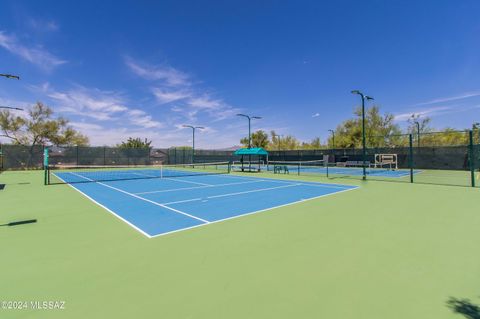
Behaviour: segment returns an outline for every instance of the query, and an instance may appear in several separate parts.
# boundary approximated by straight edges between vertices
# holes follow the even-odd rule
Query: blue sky
[[[326,138],[329,130],[350,116],[359,99],[348,92],[359,89],[373,96],[383,111],[395,114],[397,122],[404,126],[409,115],[415,113],[431,117],[433,126],[463,129],[480,120],[480,2],[475,0],[453,1],[160,1],[4,1],[0,2],[0,73],[20,74],[21,81],[0,79],[0,104],[24,107],[40,100],[70,120],[73,126],[88,135],[93,145],[111,145],[129,136],[148,137],[159,147],[191,144],[191,131],[181,128],[182,124],[202,125],[208,128],[197,135],[197,146],[204,148],[220,148],[235,145],[246,132],[246,121],[234,115],[240,112],[264,117],[253,123],[253,129],[275,130],[281,134],[291,134],[306,142],[317,136]]]

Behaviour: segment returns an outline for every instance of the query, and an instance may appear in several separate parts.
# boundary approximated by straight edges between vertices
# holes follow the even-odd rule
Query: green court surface
[[[317,176],[276,175],[264,173],[249,176],[253,176],[359,185],[356,190],[303,202],[219,223],[154,238],[147,238],[87,199],[67,185],[42,186],[42,171],[0,173],[0,184],[7,184],[0,192],[0,224],[26,219],[37,218],[39,223],[0,228],[1,257],[0,264],[0,301],[65,301],[65,310],[18,310],[0,309],[0,318],[279,318],[340,318],[344,319],[409,318],[479,318],[455,313],[447,305],[448,298],[470,299],[473,304],[480,304],[480,253],[480,190],[476,188],[341,179],[331,180]]]

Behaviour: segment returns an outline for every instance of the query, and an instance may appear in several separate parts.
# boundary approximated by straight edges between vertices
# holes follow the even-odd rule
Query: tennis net
[[[272,171],[275,173],[279,172],[294,171],[300,174],[301,172],[306,173],[310,172],[315,173],[322,173],[325,171],[327,164],[327,160],[311,160],[309,161],[268,161],[267,168],[268,171]]]
[[[230,162],[218,162],[216,163],[176,164],[174,165],[155,165],[133,166],[93,166],[49,165],[45,172],[46,176],[45,181],[46,184],[64,184],[96,182],[126,180],[150,179],[157,178],[168,178],[190,176],[220,174],[226,174],[230,173]]]

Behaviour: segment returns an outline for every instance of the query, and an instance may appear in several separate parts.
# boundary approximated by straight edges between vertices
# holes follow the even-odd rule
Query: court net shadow
[[[465,318],[470,319],[480,319],[480,306],[476,304],[475,304],[468,299],[458,299],[453,297],[449,297],[451,298],[446,302],[447,306],[448,307],[455,313],[463,315]]]

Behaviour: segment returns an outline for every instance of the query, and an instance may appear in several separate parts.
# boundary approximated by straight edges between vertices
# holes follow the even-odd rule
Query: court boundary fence
[[[409,173],[403,178],[392,178],[368,175],[364,177],[368,180],[382,180],[387,181],[480,187],[480,137],[472,131],[452,131],[448,132],[432,132],[417,134],[409,134],[374,137],[368,137],[366,162],[372,162],[376,154],[396,154],[399,169]],[[128,149],[112,147],[49,146],[50,150],[50,160],[51,164],[74,165],[145,165],[180,164],[219,162],[232,162],[240,160],[232,150],[207,150],[197,149],[194,155],[191,148],[158,148]],[[269,161],[305,161],[320,160],[328,158],[328,165],[336,165],[340,162],[353,161],[359,162],[363,161],[362,148],[346,148],[299,150],[269,150]],[[45,147],[40,145],[28,146],[5,144],[0,144],[1,164],[0,169],[9,170],[43,169],[43,153]],[[333,179],[340,178],[363,179],[362,175],[352,175],[346,174],[340,175],[330,174],[329,178]]]

